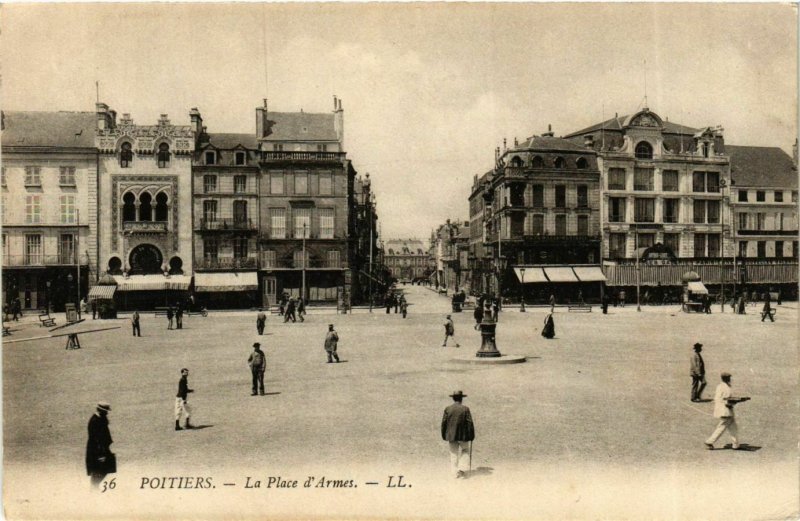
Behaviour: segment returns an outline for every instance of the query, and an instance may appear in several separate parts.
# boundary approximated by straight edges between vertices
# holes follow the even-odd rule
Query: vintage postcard
[[[798,362],[797,4],[605,3],[229,3],[13,3],[0,6],[2,94],[2,282],[3,512],[8,520],[287,519],[773,520],[800,516]]]

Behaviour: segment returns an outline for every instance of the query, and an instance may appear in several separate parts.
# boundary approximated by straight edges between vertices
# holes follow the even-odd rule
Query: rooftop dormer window
[[[159,145],[157,156],[157,160],[158,168],[166,168],[169,166],[170,156],[169,146],[166,142]]]
[[[651,145],[646,141],[642,141],[636,145],[635,150],[635,157],[638,159],[653,159],[653,149]]]
[[[127,142],[122,144],[120,152],[120,168],[130,168],[133,158],[132,147],[130,143]]]
[[[208,165],[215,165],[216,163],[216,152],[214,151],[206,151],[205,154],[205,164]]]

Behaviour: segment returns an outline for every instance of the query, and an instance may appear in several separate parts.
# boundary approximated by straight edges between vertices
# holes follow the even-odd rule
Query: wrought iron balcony
[[[257,231],[257,224],[251,219],[209,219],[201,218],[198,225],[195,230],[208,231]]]
[[[203,270],[224,270],[247,269],[254,269],[258,268],[258,259],[254,257],[235,258],[229,257],[222,257],[214,258],[208,257],[195,260],[195,268]]]
[[[263,151],[261,158],[262,161],[340,161],[344,159],[347,153],[343,152],[329,152],[307,151]]]
[[[329,261],[325,259],[308,259],[304,267],[301,259],[277,259],[268,257],[262,253],[260,265],[260,269],[265,270],[275,269],[277,270],[284,269],[282,270],[290,269],[297,270],[305,268],[306,269],[327,269],[336,270],[347,269],[348,265],[347,261]]]

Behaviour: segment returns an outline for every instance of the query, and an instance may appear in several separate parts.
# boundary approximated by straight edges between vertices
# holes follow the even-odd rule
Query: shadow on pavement
[[[466,473],[466,477],[469,478],[476,476],[481,476],[490,475],[494,472],[492,467],[479,467]]]
[[[262,394],[264,395],[262,396],[266,396],[277,395],[281,394],[281,392],[266,392]]]
[[[213,427],[215,425],[209,424],[202,424],[200,425],[193,425],[190,427],[183,430],[199,430]]]
[[[763,447],[750,445],[748,444],[743,443],[739,445],[738,451],[750,452],[754,452],[759,450]],[[722,448],[726,449],[730,449],[733,450],[731,444],[727,444]]]

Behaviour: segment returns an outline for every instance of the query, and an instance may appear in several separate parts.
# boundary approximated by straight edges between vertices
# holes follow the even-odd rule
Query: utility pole
[[[373,267],[373,217],[371,205],[371,200],[367,206],[368,210],[368,216],[370,225],[369,248],[369,275],[368,279],[369,283],[369,309],[370,313],[372,312],[373,302],[373,291],[372,287]]]
[[[724,178],[720,180],[720,185],[722,196],[720,207],[721,217],[721,226],[720,245],[721,249],[720,262],[721,272],[720,270],[721,293],[721,312],[724,313],[725,303],[725,292],[724,261],[725,257],[724,248],[724,227],[725,205],[725,195],[724,193],[727,183]]]
[[[81,282],[80,271],[79,243],[80,231],[80,213],[79,209],[76,209],[76,220],[77,230],[75,238],[75,256],[77,272],[77,298],[76,305],[80,311],[80,300],[81,302],[80,293],[80,286]]]
[[[301,298],[305,303],[306,291],[306,237],[307,225],[304,221],[303,227],[302,248],[302,281]]]
[[[636,266],[636,278],[637,290],[636,294],[637,298],[637,312],[641,312],[640,299],[640,268],[639,259],[638,232],[638,228],[635,228],[635,244]]]

